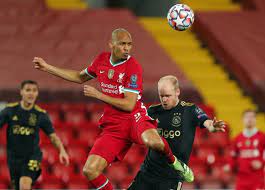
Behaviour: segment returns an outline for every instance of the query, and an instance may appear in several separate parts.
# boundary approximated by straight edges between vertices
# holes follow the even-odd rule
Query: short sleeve
[[[8,108],[4,108],[0,113],[0,128],[1,128],[7,123],[8,117]]]
[[[132,62],[131,62],[128,68],[127,68],[125,85],[124,87],[124,91],[137,93],[138,95],[141,92],[142,88],[142,70],[141,65],[134,61]]]
[[[208,116],[207,115],[202,109],[195,105],[192,106],[193,110],[194,118],[195,118],[196,124],[202,128],[204,128],[204,125],[203,125],[206,120],[208,120]]]
[[[98,63],[100,59],[100,55],[98,55],[92,62],[90,66],[88,66],[85,70],[86,74],[93,78],[96,78],[97,76],[96,71]]]
[[[50,135],[50,134],[54,133],[54,129],[52,125],[52,123],[48,115],[49,114],[42,114],[40,117],[40,127],[44,132],[46,135]]]

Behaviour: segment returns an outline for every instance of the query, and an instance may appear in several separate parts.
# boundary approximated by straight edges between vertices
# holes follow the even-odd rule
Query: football
[[[168,22],[170,26],[174,29],[179,31],[183,31],[187,29],[193,24],[194,20],[194,13],[192,9],[188,6],[184,4],[177,4],[173,6],[172,6],[168,12],[167,17]]]

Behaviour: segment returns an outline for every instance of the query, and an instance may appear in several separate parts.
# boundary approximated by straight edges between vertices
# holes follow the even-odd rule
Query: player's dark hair
[[[32,84],[38,86],[38,83],[36,81],[30,80],[25,80],[21,82],[20,88],[23,89],[26,84]]]
[[[251,109],[247,109],[243,111],[242,116],[245,116],[246,113],[254,113],[256,115],[257,112],[255,110]]]

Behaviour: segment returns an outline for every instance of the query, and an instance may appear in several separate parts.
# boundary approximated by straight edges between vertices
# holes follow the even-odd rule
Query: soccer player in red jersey
[[[41,58],[35,57],[33,61],[36,69],[42,70],[66,80],[78,83],[83,83],[90,79],[97,78],[101,88],[101,92],[89,85],[84,85],[84,95],[98,99],[106,103],[104,113],[99,122],[102,132],[95,142],[93,147],[90,152],[83,170],[84,174],[93,186],[98,189],[102,189],[106,190],[113,189],[112,185],[102,173],[105,168],[114,161],[122,160],[133,143],[142,144],[165,155],[169,164],[175,169],[179,171],[185,181],[193,181],[194,177],[192,171],[182,162],[173,155],[166,140],[160,137],[156,129],[156,123],[147,114],[147,110],[141,101],[142,93],[142,69],[139,63],[132,57],[129,54],[132,47],[132,38],[129,32],[124,29],[117,29],[112,32],[111,40],[109,44],[111,52],[105,52],[98,55],[89,67],[80,72],[76,71],[59,68],[48,64]]]
[[[231,148],[231,156],[228,164],[224,166],[224,170],[228,172],[234,169],[236,169],[237,174],[236,179],[236,190],[261,190],[265,188],[264,164],[264,160],[263,156],[265,149],[265,134],[259,131],[256,127],[256,112],[252,110],[246,110],[243,114],[243,119],[244,129],[242,133],[241,133],[233,140]]]

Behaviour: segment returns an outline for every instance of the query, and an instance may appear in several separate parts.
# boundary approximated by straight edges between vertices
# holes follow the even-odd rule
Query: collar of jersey
[[[254,136],[258,131],[258,129],[256,128],[252,128],[254,129],[245,129],[243,130],[243,134],[244,136],[249,138],[250,137]]]
[[[109,61],[110,62],[113,67],[114,65],[114,67],[122,64],[129,60],[131,56],[129,55],[127,59],[123,61],[116,63],[117,64],[112,63],[111,58],[113,56],[110,56]]]

